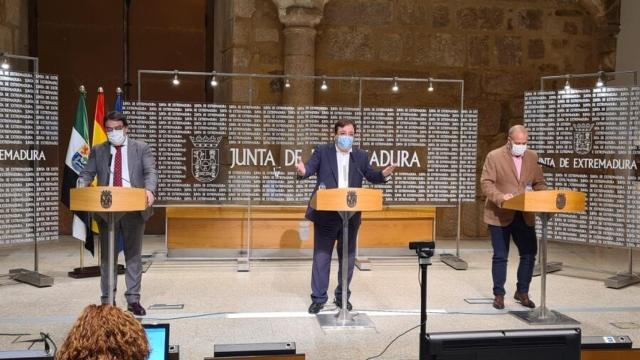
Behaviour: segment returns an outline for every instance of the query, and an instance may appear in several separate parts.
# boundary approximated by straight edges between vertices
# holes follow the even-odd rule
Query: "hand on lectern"
[[[504,194],[503,197],[503,201],[506,201],[514,197],[513,194],[509,193],[508,194]]]
[[[301,157],[298,157],[297,159],[296,166],[296,170],[299,176],[304,176],[306,172],[305,166],[303,162]]]
[[[148,190],[145,190],[146,194],[146,197],[147,207],[151,207],[153,205],[155,198],[152,192]]]

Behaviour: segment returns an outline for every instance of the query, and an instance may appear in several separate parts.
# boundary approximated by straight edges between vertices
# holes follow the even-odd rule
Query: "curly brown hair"
[[[149,344],[142,325],[134,317],[115,306],[109,305],[92,305],[86,307],[74,324],[55,358],[59,360],[75,360],[79,359],[90,360],[118,360],[122,359],[135,360],[145,360],[149,354]]]

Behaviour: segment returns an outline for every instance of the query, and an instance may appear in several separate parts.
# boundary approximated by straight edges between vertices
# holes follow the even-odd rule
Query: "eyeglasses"
[[[111,132],[115,130],[123,130],[124,128],[124,126],[120,125],[122,126],[112,127],[105,127],[106,132]]]

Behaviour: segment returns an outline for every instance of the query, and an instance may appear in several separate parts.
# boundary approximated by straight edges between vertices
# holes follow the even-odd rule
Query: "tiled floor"
[[[156,258],[143,277],[142,303],[148,307],[153,304],[185,304],[182,310],[149,310],[144,322],[169,322],[171,326],[171,343],[180,345],[182,359],[199,359],[213,355],[214,343],[295,342],[299,353],[305,353],[308,359],[364,359],[377,354],[396,336],[419,324],[420,293],[417,259],[410,257],[402,259],[373,259],[371,272],[356,271],[352,285],[354,310],[367,313],[375,324],[375,330],[323,331],[315,318],[305,313],[309,304],[310,260],[253,261],[250,272],[239,273],[232,261],[166,261]],[[605,288],[603,280],[616,272],[628,270],[628,250],[552,243],[549,252],[549,259],[565,262],[564,270],[547,276],[547,306],[579,320],[583,335],[628,335],[640,347],[640,284],[617,290]],[[76,280],[66,276],[66,272],[79,265],[79,243],[64,236],[60,241],[40,244],[40,272],[55,278],[54,286],[41,289],[17,283],[4,276],[0,277],[0,350],[25,349],[29,344],[14,341],[33,337],[41,331],[49,333],[58,344],[62,343],[71,325],[85,305],[99,301],[98,278]],[[456,271],[440,262],[436,256],[428,271],[428,315],[427,327],[429,332],[464,330],[535,328],[502,311],[498,311],[486,304],[468,304],[466,298],[491,298],[490,252],[487,240],[467,240],[462,243],[462,257],[470,264],[467,271]],[[30,268],[33,264],[32,247],[28,246],[0,247],[0,274],[6,274],[12,268]],[[418,328],[398,339],[381,358],[388,359],[418,359]],[[144,254],[163,251],[164,241],[160,236],[145,237]],[[509,265],[507,292],[514,292],[517,252],[514,247]],[[538,304],[540,293],[540,278],[534,278],[530,295]],[[507,296],[506,309],[524,309]],[[453,248],[452,242],[440,241],[437,248]],[[330,289],[336,286],[336,261]],[[116,300],[123,307],[124,299],[121,292]],[[95,262],[91,257],[85,257],[88,266]],[[632,327],[619,329],[613,323]],[[119,276],[120,289],[125,281]],[[19,337],[18,333],[33,334]]]

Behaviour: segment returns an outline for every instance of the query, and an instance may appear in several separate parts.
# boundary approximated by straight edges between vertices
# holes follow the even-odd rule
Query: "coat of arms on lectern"
[[[566,206],[566,195],[563,193],[558,193],[556,197],[556,208],[561,210],[562,209]]]
[[[219,163],[220,155],[218,147],[223,137],[199,135],[197,136],[189,136],[193,145],[191,156],[191,170],[194,177],[197,180],[205,183],[214,181],[219,176]]]
[[[346,200],[347,202],[347,206],[351,208],[355,207],[357,203],[357,193],[354,191],[348,191]]]
[[[592,143],[593,137],[592,130],[595,124],[591,123],[574,123],[572,125],[574,129],[574,150],[576,154],[584,155],[590,153],[592,149]]]
[[[111,191],[107,190],[103,190],[101,193],[100,203],[102,207],[102,208],[107,209],[111,207],[112,203],[112,195]]]

